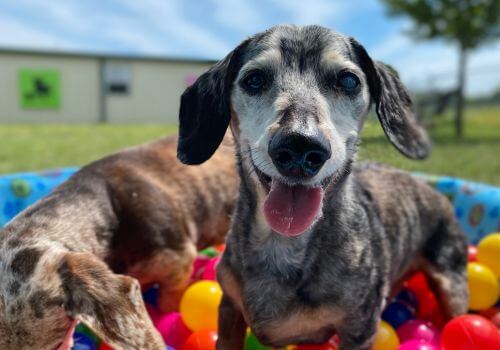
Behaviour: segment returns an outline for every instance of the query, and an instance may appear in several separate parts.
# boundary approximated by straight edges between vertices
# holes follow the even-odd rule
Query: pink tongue
[[[323,190],[320,188],[310,188],[302,186],[289,186],[277,181],[273,181],[270,192],[264,204],[264,214],[268,223],[274,231],[287,236],[295,236],[300,234],[307,230],[312,224],[320,209],[323,195]]]

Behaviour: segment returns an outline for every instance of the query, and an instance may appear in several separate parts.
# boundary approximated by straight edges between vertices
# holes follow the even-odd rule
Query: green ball
[[[250,331],[247,335],[245,342],[244,350],[273,350],[271,349],[273,348],[262,345],[255,336]]]
[[[86,335],[92,339],[96,345],[99,345],[101,341],[88,327],[81,323],[79,323],[76,327],[75,329],[75,333],[81,333]]]
[[[215,257],[219,255],[219,253],[216,249],[212,247],[208,247],[200,251],[200,254],[211,258]]]
[[[25,180],[21,179],[13,179],[11,183],[11,188],[13,193],[18,197],[19,197],[23,198],[28,196],[31,192],[31,187],[29,183]]]

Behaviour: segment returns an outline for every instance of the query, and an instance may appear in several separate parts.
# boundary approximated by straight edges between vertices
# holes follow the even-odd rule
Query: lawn
[[[0,130],[0,173],[48,169],[63,166],[82,165],[102,156],[125,147],[142,143],[175,132],[176,126],[154,125],[1,125]],[[424,161],[412,161],[405,158],[389,144],[376,120],[369,120],[365,126],[360,154],[360,159],[372,159],[388,163],[398,167],[413,171],[420,171],[434,174],[455,176],[493,184],[500,185],[500,106],[469,109],[466,114],[466,135],[462,141],[454,140],[451,117],[445,116],[436,119],[436,126],[430,130],[434,144],[434,150],[430,158]]]

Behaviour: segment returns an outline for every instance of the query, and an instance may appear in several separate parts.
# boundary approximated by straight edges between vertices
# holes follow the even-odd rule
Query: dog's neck
[[[336,213],[346,212],[343,209],[346,196],[351,195],[352,189],[350,173],[350,163],[345,167],[333,181],[332,185],[326,189],[323,201],[323,211],[321,216],[309,230],[295,237],[286,237],[272,230],[264,217],[262,207],[267,194],[263,187],[255,176],[250,175],[244,164],[240,163],[239,167],[241,179],[240,188],[240,194],[232,224],[231,232],[228,241],[232,248],[240,250],[237,254],[248,255],[249,259],[240,259],[250,264],[263,267],[286,280],[295,280],[300,277],[303,261],[307,254],[309,259],[314,252],[309,252],[308,247],[311,239],[317,239],[319,234],[325,234],[317,227],[322,225],[326,219],[331,221],[336,214],[331,212],[331,208],[335,208]]]

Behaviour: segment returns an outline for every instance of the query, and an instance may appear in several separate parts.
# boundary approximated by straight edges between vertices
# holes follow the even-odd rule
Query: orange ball
[[[208,280],[204,280],[202,281],[196,282],[189,287],[182,296],[180,304],[180,312],[182,320],[187,327],[193,331],[197,331],[203,329],[209,329],[216,330],[218,321],[218,309],[222,296],[222,290],[217,282]]]
[[[203,329],[197,331],[190,335],[190,336],[183,345],[182,350],[216,350],[216,343],[218,335],[216,331],[207,329]]]

